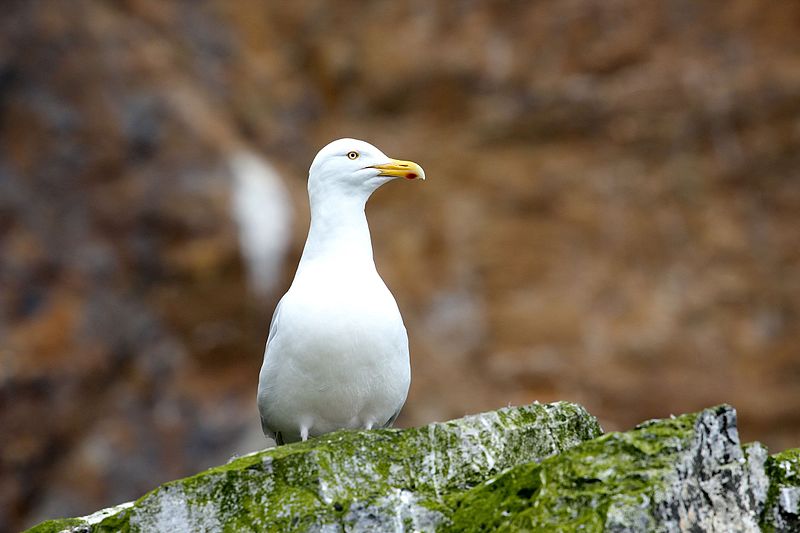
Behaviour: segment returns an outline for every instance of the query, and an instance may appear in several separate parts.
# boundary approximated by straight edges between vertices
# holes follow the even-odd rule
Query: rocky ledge
[[[603,434],[596,419],[578,405],[563,402],[504,409],[408,430],[341,431],[311,441],[253,453],[191,477],[165,484],[137,500],[84,517],[46,521],[30,530],[38,533],[58,531],[82,532],[283,531],[630,531],[800,531],[800,450],[791,450],[769,457],[761,444],[740,445],[734,408],[723,406],[667,419],[648,421],[628,432]]]

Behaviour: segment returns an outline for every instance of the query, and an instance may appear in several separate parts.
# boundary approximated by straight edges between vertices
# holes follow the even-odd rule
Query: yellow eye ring
[[[352,160],[354,160],[358,158],[359,157],[359,153],[355,151],[351,151],[347,153],[347,157]]]

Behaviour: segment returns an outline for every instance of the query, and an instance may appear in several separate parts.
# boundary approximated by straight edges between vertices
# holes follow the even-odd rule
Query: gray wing
[[[278,328],[279,316],[281,308],[283,301],[283,296],[277,304],[272,318],[268,337],[267,342],[267,346],[272,341],[276,333]]]
[[[404,406],[407,399],[407,395],[400,404],[396,412],[380,427],[386,428],[390,428],[394,423],[398,417],[402,410]],[[403,335],[402,337],[404,345],[404,349],[408,354],[408,340],[406,331],[403,325]]]
[[[266,346],[268,347],[275,337],[277,333],[280,316],[281,305],[283,301],[282,297],[276,307],[272,318]],[[280,433],[275,431],[270,428],[265,418],[260,414],[261,425],[263,433],[268,437],[274,439],[278,445],[284,444],[282,436]]]
[[[382,427],[384,428],[388,428],[392,427],[392,426],[402,410],[402,408],[405,402],[398,409],[389,419]]]

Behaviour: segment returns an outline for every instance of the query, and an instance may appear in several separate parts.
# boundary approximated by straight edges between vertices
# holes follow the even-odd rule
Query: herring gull
[[[309,170],[308,187],[311,215],[311,224],[301,259],[292,284],[277,306],[272,319],[259,380],[257,401],[264,433],[280,444],[302,440],[340,429],[388,427],[394,422],[404,404],[410,383],[410,365],[407,333],[395,300],[376,270],[368,225],[364,209],[369,196],[382,185],[396,178],[425,179],[424,170],[417,163],[392,159],[367,142],[346,138],[331,142],[316,155]]]

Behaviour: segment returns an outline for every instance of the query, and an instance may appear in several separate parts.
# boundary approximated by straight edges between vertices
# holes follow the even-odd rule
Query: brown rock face
[[[378,267],[403,310],[412,345],[413,384],[401,426],[446,419],[511,403],[560,399],[582,402],[611,429],[724,401],[737,406],[744,440],[760,439],[776,450],[800,443],[800,87],[799,8],[794,2],[592,2],[485,3],[305,2],[11,1],[0,19],[0,530],[19,528],[47,517],[77,515],[138,496],[161,482],[213,465],[242,447],[243,434],[256,427],[255,386],[271,309],[290,281],[306,232],[305,174],[316,149],[337,136],[363,137],[394,156],[418,160],[430,178],[424,183],[393,183],[377,193],[368,207]],[[276,168],[287,199],[267,193],[263,209],[269,228],[288,223],[280,208],[294,211],[290,242],[272,255],[285,266],[266,292],[248,283],[249,261],[239,248],[240,220],[232,209],[242,179],[236,157],[257,154]]]

